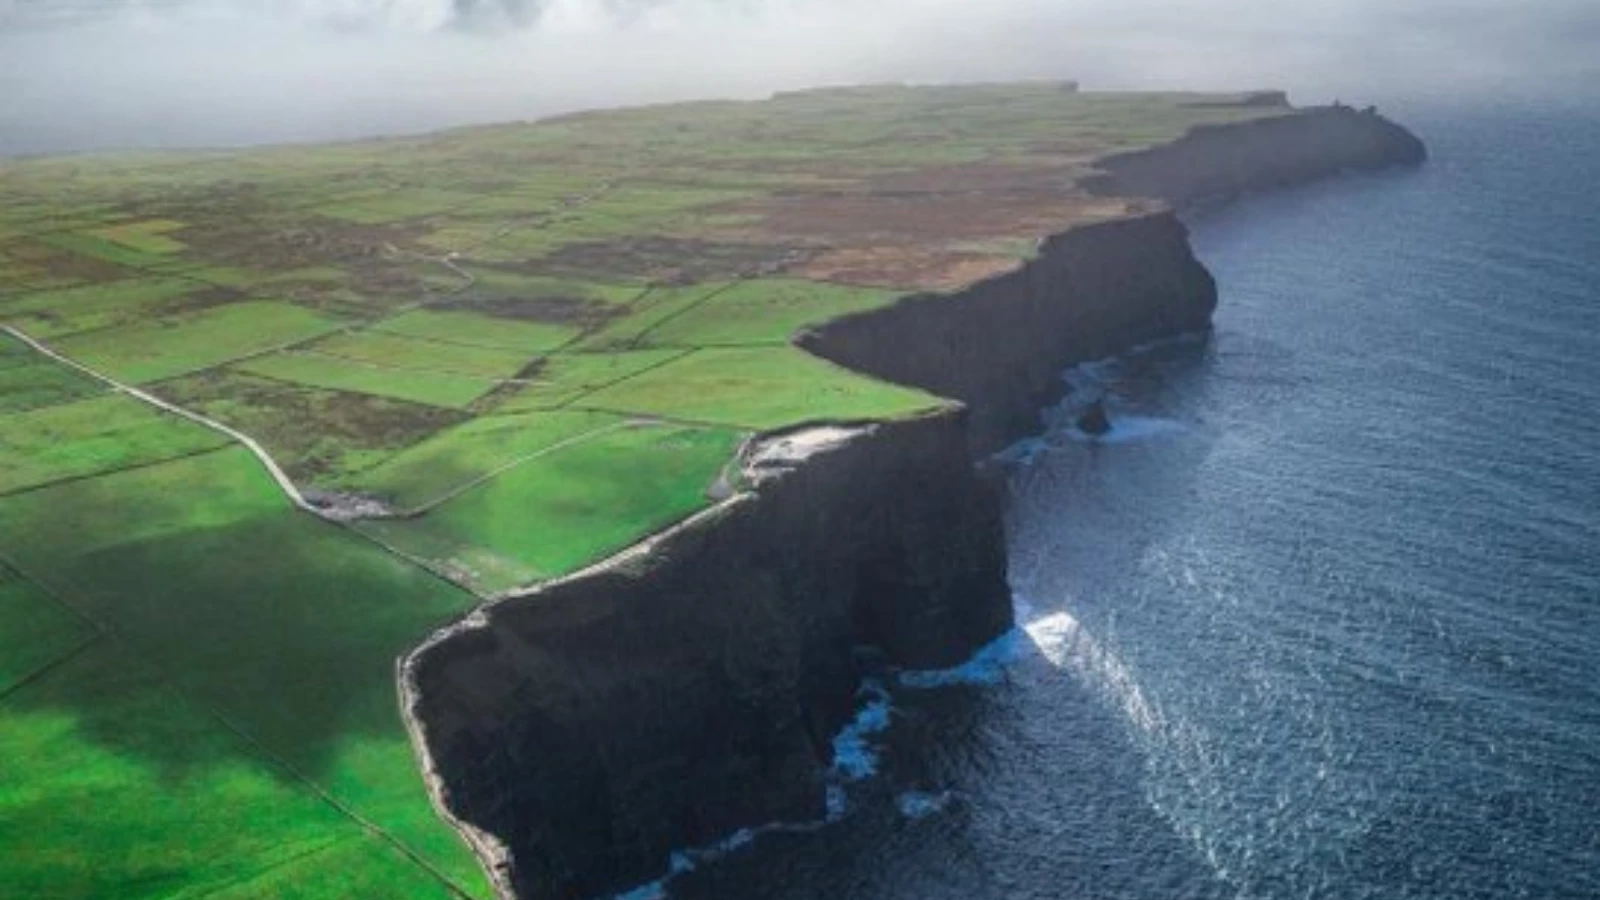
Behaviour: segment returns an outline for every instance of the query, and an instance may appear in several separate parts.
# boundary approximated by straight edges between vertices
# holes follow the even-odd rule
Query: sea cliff
[[[962,410],[953,406],[930,417],[857,426],[823,426],[754,441],[741,452],[746,491],[618,557],[514,601],[500,602],[437,636],[413,655],[403,674],[407,704],[448,811],[469,829],[503,893],[518,896],[586,897],[658,876],[672,851],[771,820],[812,821],[824,815],[822,774],[834,732],[850,715],[859,680],[857,648],[876,647],[891,664],[914,668],[949,666],[1010,626],[999,507],[995,494],[971,472]]]
[[[800,346],[843,365],[959,400],[964,405],[909,421],[819,426],[753,441],[741,455],[745,486],[728,500],[600,566],[491,605],[436,635],[401,663],[402,702],[436,802],[488,864],[497,889],[506,897],[585,897],[615,890],[662,874],[673,848],[706,843],[744,826],[820,817],[831,736],[850,715],[860,676],[859,648],[871,647],[893,665],[924,669],[953,663],[1010,626],[999,504],[971,461],[1036,428],[1038,409],[1059,394],[1062,368],[1154,338],[1205,328],[1217,300],[1214,282],[1189,249],[1185,227],[1163,206],[1051,236],[1016,270],[957,292],[909,297],[887,308],[834,321],[797,336]],[[1372,113],[1333,107],[1196,131],[1169,146],[1107,159],[1089,189],[1174,205],[1422,159],[1422,145],[1405,130]]]

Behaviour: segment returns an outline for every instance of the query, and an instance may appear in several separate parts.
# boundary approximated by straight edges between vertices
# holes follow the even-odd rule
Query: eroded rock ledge
[[[970,462],[1037,427],[1037,410],[1058,395],[1062,368],[1155,338],[1206,327],[1216,302],[1215,283],[1191,253],[1184,227],[1171,212],[1161,210],[1064,232],[1043,242],[1034,261],[958,293],[910,297],[886,309],[840,319],[799,336],[802,347],[853,368],[963,401],[967,406],[900,422],[825,426],[767,437],[745,449],[746,490],[612,560],[524,595],[498,602],[434,636],[401,663],[403,703],[435,800],[484,860],[503,897],[592,897],[661,875],[672,849],[710,842],[744,826],[820,817],[831,736],[849,716],[860,676],[855,648],[876,645],[892,663],[919,668],[953,664],[1010,626],[999,503]],[[1422,159],[1421,142],[1380,116],[1338,107],[1196,132],[1170,146],[1109,159],[1093,188],[1177,204]]]

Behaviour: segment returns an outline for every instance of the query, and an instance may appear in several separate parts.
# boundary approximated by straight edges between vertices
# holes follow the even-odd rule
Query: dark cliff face
[[[1061,370],[1074,362],[1107,356],[1144,341],[1207,327],[1216,302],[1215,282],[1190,251],[1185,226],[1168,212],[1074,229],[1045,241],[1036,259],[1017,270],[954,294],[909,297],[890,307],[837,320],[798,336],[798,343],[810,351],[851,368],[963,401],[970,407],[972,449],[984,455],[1038,429],[1040,410],[1061,395]]]
[[[852,368],[963,401],[968,408],[910,421],[804,431],[757,445],[745,468],[755,487],[606,564],[484,609],[432,638],[403,663],[400,680],[408,720],[435,799],[484,859],[504,897],[592,897],[661,875],[671,850],[711,842],[743,827],[820,817],[831,735],[848,719],[860,678],[856,647],[874,645],[895,664],[917,668],[954,664],[1010,625],[999,506],[970,463],[1037,428],[1037,411],[1059,395],[1063,368],[1150,340],[1207,327],[1216,302],[1215,284],[1190,251],[1184,225],[1168,211],[1073,229],[1044,242],[1033,262],[955,294],[914,296],[885,309],[840,319],[796,337],[801,347]],[[1426,151],[1407,131],[1373,114],[1335,107],[1198,131],[1169,146],[1106,160],[1091,189],[1185,204],[1362,169],[1421,161]]]
[[[1018,270],[953,294],[909,297],[890,307],[839,319],[799,335],[797,342],[811,352],[857,370],[961,400],[971,408],[973,450],[984,455],[1038,429],[1038,411],[1061,396],[1061,371],[1073,364],[1117,353],[1143,342],[1208,328],[1217,300],[1214,280],[1192,254],[1185,227],[1171,211],[1075,228],[1046,240],[1036,258]],[[1085,184],[1095,192],[1159,199],[1175,207],[1310,181],[1344,172],[1420,163],[1427,155],[1422,143],[1406,129],[1374,113],[1345,107],[1327,107],[1195,130],[1172,144],[1102,160],[1103,173]]]
[[[1197,128],[1178,141],[1148,150],[1108,157],[1098,164],[1107,175],[1092,180],[1088,186],[1099,193],[1160,198],[1176,206],[1302,183],[1346,171],[1362,171],[1424,162],[1427,154],[1424,144],[1407,129],[1372,111],[1337,106],[1313,108],[1237,124]]]
[[[438,778],[439,795],[453,817],[485,836],[502,891],[526,897],[582,897],[600,894],[661,875],[671,850],[715,840],[743,827],[775,820],[809,821],[823,816],[823,777],[833,735],[850,716],[860,674],[854,650],[864,644],[880,648],[892,664],[915,668],[950,666],[1011,625],[998,500],[971,470],[961,412],[953,409],[928,418],[849,429],[822,428],[764,442],[746,458],[755,488],[610,564],[485,610],[478,618],[437,637],[411,657],[404,676],[412,720]]]

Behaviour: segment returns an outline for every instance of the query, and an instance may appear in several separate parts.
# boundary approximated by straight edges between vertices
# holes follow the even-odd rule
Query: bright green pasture
[[[56,343],[56,349],[76,361],[119,380],[135,383],[153,381],[214,366],[240,357],[315,337],[338,326],[338,321],[296,306],[273,302],[247,302],[209,308],[180,316],[69,336]]]
[[[110,394],[0,417],[0,495],[56,481],[152,463],[223,446],[232,440],[224,435],[121,394]]]
[[[133,322],[156,315],[183,303],[185,297],[205,289],[206,285],[185,279],[169,277],[140,277],[98,282],[78,286],[23,293],[0,300],[0,319],[20,328],[36,338],[46,338]]]
[[[708,505],[707,491],[730,458],[741,436],[736,431],[655,425],[609,431],[523,463],[415,519],[366,521],[359,527],[488,593],[569,572],[619,549]]]
[[[570,340],[580,332],[575,327],[486,315],[471,312],[418,309],[378,323],[371,330],[392,334],[516,351],[528,355],[546,352]]]
[[[751,348],[721,348],[697,350],[666,364],[586,396],[574,406],[655,415],[750,429],[769,429],[806,420],[894,418],[933,408],[944,402],[935,396],[857,375],[789,346]]]
[[[627,420],[615,414],[588,412],[546,412],[529,414],[486,416],[447,429],[344,482],[352,489],[379,497],[398,508],[413,509],[435,502],[505,468],[570,441],[585,439],[618,427]]]
[[[558,353],[547,357],[539,370],[527,376],[528,382],[505,394],[496,407],[496,411],[517,411],[557,407],[578,400],[592,392],[666,363],[683,355],[688,351],[676,348],[631,351],[575,353]]]
[[[405,858],[396,847],[366,833],[212,713],[169,685],[118,641],[104,638],[0,701],[0,814],[0,879],[8,895],[32,900],[112,897],[139,900],[188,896],[327,900],[366,896],[444,900],[453,896],[440,879]]]
[[[100,861],[76,877],[130,878],[146,871],[136,853],[107,858],[107,849],[148,845],[157,864],[165,853],[184,858],[171,877],[185,880],[193,828],[208,840],[278,848],[310,830],[321,844],[331,821],[327,802],[296,806],[265,787],[277,785],[302,797],[308,784],[362,817],[463,888],[483,896],[481,877],[465,845],[433,814],[395,705],[393,662],[426,632],[471,607],[474,598],[377,548],[349,531],[293,511],[247,450],[237,448],[0,498],[0,544],[20,569],[109,630],[135,657],[166,673],[180,696],[151,701],[139,680],[100,674],[76,691],[32,699],[14,693],[5,726],[20,722],[13,749],[36,761],[41,771],[0,792],[0,801],[17,808],[36,802],[30,825],[49,808],[61,824],[0,838],[0,845],[32,848],[4,866],[37,867],[44,860],[96,852]],[[379,885],[393,875],[396,891],[431,895],[408,883],[409,867],[366,852],[343,863],[372,870],[341,873],[337,864],[306,867],[308,879],[353,878]],[[214,747],[171,730],[185,715],[212,712],[245,739]],[[99,779],[93,766],[54,764],[76,743],[79,757],[121,768]],[[227,846],[215,848],[218,866],[250,865]],[[109,709],[117,712],[111,724],[81,724]],[[240,796],[222,804],[215,792],[238,784]],[[84,791],[100,793],[95,803],[71,802]],[[60,745],[28,744],[51,733]],[[105,832],[105,848],[84,840]],[[322,890],[304,896],[347,896]]]
[[[583,349],[613,352],[634,349],[648,345],[649,335],[667,323],[701,305],[709,302],[732,286],[730,282],[711,282],[677,287],[654,287],[635,299],[625,317],[620,317],[591,332],[577,345]]]
[[[251,359],[235,367],[242,371],[277,380],[333,390],[361,393],[448,408],[464,408],[498,384],[494,379],[430,371],[414,371],[388,368],[368,363],[302,352],[286,351]]]
[[[384,333],[377,331],[360,331],[333,336],[306,347],[307,352],[332,356],[381,367],[409,371],[435,372],[499,380],[513,376],[531,361],[531,355],[515,351]]]
[[[675,317],[663,322],[645,336],[648,343],[696,346],[786,342],[798,329],[843,315],[884,306],[901,296],[901,292],[837,285],[794,279],[763,279],[740,282]]]
[[[7,335],[0,334],[0,413],[16,413],[86,398],[105,391],[104,385],[76,371],[56,363]]]
[[[151,389],[164,398],[242,431],[261,443],[298,483],[332,487],[342,478],[369,467],[441,429],[462,421],[466,414],[454,410],[366,394],[315,388],[229,370],[213,370],[153,385]]]

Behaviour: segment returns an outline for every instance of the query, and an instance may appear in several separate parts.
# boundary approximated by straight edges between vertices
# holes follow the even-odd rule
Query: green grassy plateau
[[[737,443],[751,433],[809,421],[900,417],[940,405],[940,398],[856,376],[790,346],[798,328],[918,292],[951,290],[1019,264],[1045,233],[1130,212],[1124,200],[1091,197],[1076,185],[1098,156],[1172,140],[1192,126],[1282,112],[1211,94],[1079,94],[1054,83],[950,88],[858,88],[586,114],[411,138],[223,152],[85,156],[0,163],[0,320],[77,364],[254,437],[311,500],[366,514],[338,523],[297,509],[250,451],[230,437],[0,335],[0,894],[22,898],[488,898],[475,858],[430,806],[396,707],[395,658],[488,596],[572,571],[710,504]]]

